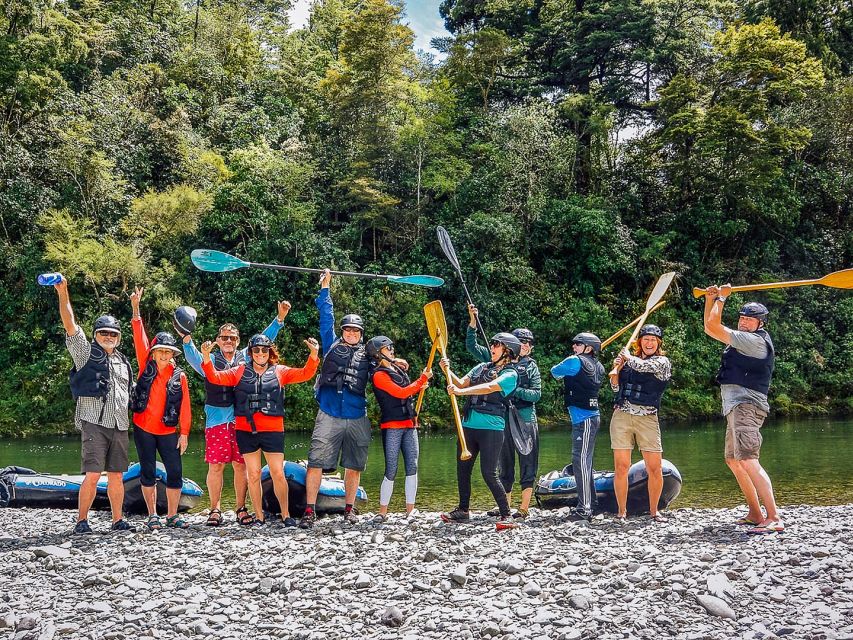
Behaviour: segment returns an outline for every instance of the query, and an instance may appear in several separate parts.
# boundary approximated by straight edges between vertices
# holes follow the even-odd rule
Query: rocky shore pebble
[[[338,517],[321,519],[312,532],[272,525],[251,530],[236,526],[231,512],[228,526],[205,528],[203,514],[190,516],[194,527],[185,531],[142,532],[117,534],[72,536],[73,511],[0,509],[0,637],[14,640],[216,638],[368,638],[612,639],[623,638],[748,639],[779,638],[853,640],[853,505],[830,507],[790,507],[783,510],[786,533],[752,537],[734,523],[742,511],[682,509],[670,512],[667,524],[638,517],[621,526],[608,517],[589,525],[566,522],[566,511],[533,512],[523,527],[496,533],[493,519],[480,515],[465,525],[445,525],[431,512],[408,521],[400,517],[375,526],[368,513],[350,528]],[[96,514],[91,521],[96,530],[108,530],[107,514]]]

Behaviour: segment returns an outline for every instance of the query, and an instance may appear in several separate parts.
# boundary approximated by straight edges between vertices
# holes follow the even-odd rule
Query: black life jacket
[[[111,372],[110,373],[109,357],[96,341],[92,341],[89,359],[79,371],[74,365],[70,371],[69,379],[72,395],[75,401],[81,397],[88,397],[99,398],[105,403],[109,393]],[[134,386],[132,369],[129,360],[120,352],[116,349],[114,352],[126,367],[128,376],[128,395],[132,396]],[[103,418],[104,404],[101,411],[101,418]]]
[[[532,407],[535,403],[516,397],[516,392],[520,389],[531,389],[531,383],[527,368],[532,359],[528,356],[524,356],[517,361],[509,365],[518,373],[518,383],[516,389],[509,397],[514,405],[518,409]]]
[[[617,406],[621,400],[626,400],[634,404],[653,407],[660,409],[660,403],[662,396],[670,381],[669,379],[665,381],[661,380],[651,373],[647,372],[639,372],[627,365],[622,367],[619,374],[619,389],[616,399]]]
[[[761,336],[767,345],[767,353],[764,359],[751,357],[744,355],[729,345],[723,350],[721,366],[715,380],[720,384],[730,384],[739,385],[766,395],[768,394],[775,363],[775,350],[769,334],[763,329],[759,329],[755,333]]]
[[[604,378],[605,373],[603,365],[595,358],[586,353],[578,355],[581,365],[580,371],[574,376],[564,376],[564,396],[566,405],[589,410],[599,409],[598,394]]]
[[[400,421],[413,419],[415,415],[414,405],[412,396],[405,398],[397,398],[373,385],[373,389],[375,397],[380,408],[381,422]],[[403,370],[391,364],[391,367],[378,367],[371,374],[371,380],[376,373],[380,371],[386,372],[394,383],[401,387],[406,387],[411,383],[410,378]]]
[[[221,407],[230,407],[234,405],[234,387],[216,384],[210,381],[205,376],[205,404],[210,406]],[[241,364],[244,360],[238,351],[232,365],[227,362],[221,352],[217,352],[210,357],[215,370],[226,370],[234,366]]]
[[[254,414],[259,412],[271,416],[285,416],[284,403],[285,392],[276,374],[275,366],[271,366],[262,374],[258,375],[250,364],[246,364],[242,377],[234,389],[234,406],[236,415],[245,417],[250,424],[252,432],[256,433],[256,427],[254,421]]]
[[[467,396],[464,408],[465,420],[469,418],[472,410],[488,415],[499,416],[505,419],[509,402],[499,390],[485,395]],[[470,381],[470,386],[489,383],[495,380],[505,368],[512,367],[512,363],[503,366],[499,369],[494,363],[490,362],[480,368],[472,377]]]
[[[176,366],[166,385],[166,400],[162,418],[163,422],[166,426],[174,427],[178,426],[183,393],[181,381],[182,370]],[[144,370],[138,379],[131,397],[131,412],[136,413],[141,413],[145,411],[149,401],[151,388],[158,372],[157,364],[149,357]]]
[[[370,372],[370,361],[366,353],[363,343],[351,346],[339,339],[332,346],[324,357],[320,374],[317,380],[317,387],[328,386],[335,387],[339,394],[345,386],[353,394],[364,397]]]

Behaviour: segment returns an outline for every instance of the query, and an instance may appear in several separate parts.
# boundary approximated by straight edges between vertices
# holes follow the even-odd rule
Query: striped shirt
[[[111,428],[117,428],[121,431],[128,431],[130,422],[128,410],[129,402],[129,370],[121,357],[114,352],[109,358],[110,374],[110,384],[106,401],[95,397],[78,397],[75,414],[75,427],[81,431],[83,421]],[[78,327],[77,333],[66,337],[66,346],[78,371],[83,368],[89,359],[91,352],[91,345],[82,329]]]

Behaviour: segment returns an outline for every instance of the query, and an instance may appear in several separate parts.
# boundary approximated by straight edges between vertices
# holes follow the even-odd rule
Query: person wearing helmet
[[[193,321],[188,314],[179,313],[183,307],[175,311],[174,326],[182,339],[184,355],[188,363],[205,380],[205,461],[208,466],[206,482],[210,504],[210,510],[206,525],[217,526],[223,523],[221,500],[225,469],[228,464],[233,467],[237,522],[248,526],[254,521],[246,507],[247,489],[247,474],[244,460],[237,443],[233,387],[214,384],[204,376],[202,365],[202,355],[192,340]],[[211,357],[215,370],[223,371],[248,361],[247,348],[239,349],[240,335],[238,327],[231,322],[220,325],[215,342],[218,349]],[[277,305],[277,314],[261,334],[275,341],[292,304],[286,300],[278,300]]]
[[[336,336],[334,325],[334,307],[330,292],[331,273],[327,268],[321,277],[321,287],[315,302],[319,312],[319,323],[323,362],[315,386],[315,396],[319,405],[309,451],[306,479],[306,510],[299,524],[300,528],[312,528],[316,520],[315,507],[323,471],[337,469],[339,464],[345,468],[345,504],[344,523],[357,524],[357,517],[353,511],[356,493],[362,472],[366,467],[371,430],[367,412],[366,390],[370,371],[370,362],[364,347],[364,321],[358,314],[346,314],[340,323],[341,337]]]
[[[419,450],[415,410],[412,398],[427,386],[432,374],[431,369],[425,369],[415,382],[411,382],[406,371],[395,363],[394,343],[386,336],[381,335],[370,339],[366,346],[366,351],[375,367],[370,375],[375,397],[380,408],[380,423],[385,461],[385,470],[380,488],[379,511],[374,520],[379,523],[387,521],[387,514],[398,466],[398,458],[402,452],[405,468],[405,497],[407,517],[414,513],[418,481],[417,470]]]
[[[724,455],[726,463],[734,475],[747,502],[748,513],[737,523],[751,526],[750,533],[762,534],[784,531],[784,525],[778,512],[771,480],[759,461],[759,456],[762,439],[760,429],[769,412],[768,392],[771,383],[775,359],[775,349],[765,326],[769,313],[765,306],[756,302],[747,303],[740,308],[737,331],[722,325],[722,315],[725,303],[731,292],[731,284],[708,287],[705,294],[704,321],[705,333],[726,345],[722,355],[722,362],[716,379],[721,389],[722,411],[727,423]],[[763,502],[766,514],[760,509]]]
[[[662,461],[662,442],[658,416],[662,396],[671,379],[672,367],[662,348],[663,332],[657,325],[647,324],[640,328],[634,356],[624,349],[616,358],[613,366],[618,372],[610,377],[610,385],[616,396],[610,427],[611,446],[614,457],[614,487],[618,508],[617,517],[623,522],[627,515],[628,471],[631,464],[631,453],[635,444],[642,454],[648,474],[649,507],[652,520],[664,523],[666,519],[657,509],[663,486]]]
[[[191,423],[191,406],[186,375],[175,363],[174,357],[182,352],[172,333],[160,332],[149,342],[140,313],[140,304],[144,289],[136,286],[130,297],[133,314],[132,321],[134,345],[139,366],[139,374],[131,401],[134,429],[134,440],[139,458],[141,490],[148,510],[146,525],[150,530],[160,529],[164,525],[156,511],[156,457],[158,453],[166,469],[166,487],[167,509],[165,527],[184,529],[190,525],[177,512],[183,482],[181,457],[186,451]]]
[[[572,427],[572,466],[577,487],[578,503],[569,515],[571,520],[591,520],[595,504],[595,495],[592,466],[596,437],[600,426],[600,417],[598,396],[605,374],[604,367],[598,360],[602,342],[595,334],[583,332],[574,336],[572,343],[573,355],[569,356],[551,369],[552,376],[564,382],[564,396]]]
[[[471,478],[475,462],[479,456],[481,474],[495,500],[499,511],[498,530],[514,527],[506,493],[498,477],[498,468],[506,424],[507,405],[506,398],[515,391],[518,383],[518,372],[511,366],[521,353],[521,342],[511,333],[502,332],[493,336],[490,342],[490,362],[478,364],[461,379],[451,373],[449,360],[442,358],[442,368],[447,371],[450,378],[447,388],[449,395],[466,396],[462,425],[467,445],[472,457],[467,460],[460,460],[458,455],[456,460],[459,503],[456,509],[440,516],[446,522],[463,522],[468,520],[471,489]]]
[[[121,327],[119,321],[111,315],[100,316],[94,323],[92,342],[88,340],[82,328],[77,325],[68,292],[68,282],[64,276],[53,286],[57,292],[60,317],[66,333],[66,346],[74,362],[69,381],[75,404],[75,426],[81,433],[81,472],[85,475],[78,494],[78,513],[74,534],[92,533],[88,515],[97,492],[97,485],[104,471],[107,476],[108,494],[112,518],[112,530],[118,531],[135,530],[122,516],[124,497],[123,473],[128,469],[129,402],[133,381],[131,365],[125,355],[118,350],[121,337]]]
[[[507,424],[499,464],[501,483],[507,495],[508,502],[512,505],[512,490],[515,480],[515,460],[518,456],[521,491],[521,499],[518,509],[513,513],[513,517],[523,519],[527,517],[534,486],[537,478],[539,453],[538,428],[535,406],[542,396],[540,371],[536,362],[530,355],[533,350],[535,342],[532,331],[526,328],[518,328],[511,331],[521,344],[520,357],[512,363],[518,374],[518,385],[510,398],[517,409],[521,419],[531,426],[535,435],[533,448],[528,454],[520,454]],[[466,334],[466,349],[481,362],[489,362],[490,357],[489,349],[477,343],[477,323],[478,309],[472,304],[468,304],[469,322]],[[489,516],[498,516],[500,512],[496,509],[488,512]]]
[[[207,341],[201,345],[202,369],[206,379],[215,384],[233,388],[236,437],[240,453],[245,461],[248,478],[248,489],[254,512],[250,522],[240,522],[249,525],[259,525],[265,522],[262,499],[261,475],[262,467],[262,453],[268,465],[275,495],[279,504],[281,522],[287,527],[296,526],[297,522],[289,515],[288,486],[284,473],[284,386],[310,380],[315,376],[319,363],[319,344],[313,337],[303,341],[310,351],[308,359],[302,368],[292,368],[279,363],[279,355],[273,341],[265,334],[256,334],[248,341],[249,362],[243,362],[224,370],[217,370],[210,356],[215,343]]]

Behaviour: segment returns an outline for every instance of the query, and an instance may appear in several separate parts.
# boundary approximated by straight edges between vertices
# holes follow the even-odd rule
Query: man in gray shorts
[[[75,425],[82,434],[81,470],[86,476],[79,490],[78,505],[78,520],[74,529],[75,534],[91,533],[88,514],[97,492],[97,484],[103,471],[107,473],[107,491],[112,513],[112,531],[131,531],[135,530],[122,516],[124,496],[123,473],[128,469],[128,437],[129,419],[128,408],[133,375],[128,359],[117,350],[121,335],[119,321],[111,315],[100,316],[94,323],[94,339],[90,344],[82,329],[76,324],[65,277],[55,286],[58,294],[60,315],[66,332],[66,344],[74,364],[70,378],[72,394],[76,401]]]
[[[347,524],[355,524],[357,520],[353,507],[361,473],[366,467],[371,428],[367,413],[366,388],[369,376],[369,362],[363,341],[364,327],[362,318],[355,314],[344,315],[341,324],[341,338],[337,338],[334,328],[334,310],[329,288],[332,274],[327,269],[321,280],[321,289],[315,301],[319,312],[319,325],[323,356],[323,360],[315,387],[315,393],[319,408],[309,450],[308,469],[306,477],[306,511],[299,524],[300,528],[311,528],[316,520],[315,505],[323,471],[337,469],[339,462],[345,468],[345,510],[344,519]]]
[[[722,325],[721,318],[725,302],[731,291],[731,285],[709,286],[705,294],[704,327],[706,334],[727,345],[723,352],[721,365],[716,381],[721,385],[722,411],[727,421],[725,444],[725,460],[735,477],[746,499],[749,511],[737,524],[751,525],[750,533],[762,534],[784,531],[784,525],[778,513],[770,478],[759,462],[759,455],[762,439],[760,428],[769,412],[768,393],[774,367],[775,353],[772,341],[764,327],[769,312],[764,305],[754,302],[746,303],[739,311],[738,330],[732,330]],[[761,509],[761,502],[766,510],[766,516]]]

